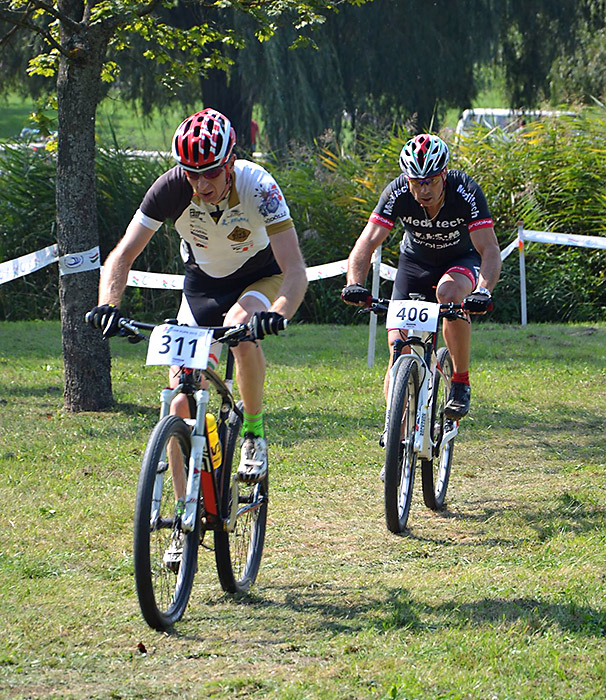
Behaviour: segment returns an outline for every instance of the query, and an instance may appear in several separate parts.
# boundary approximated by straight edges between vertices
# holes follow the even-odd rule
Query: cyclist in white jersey
[[[164,221],[171,219],[181,238],[181,254],[185,264],[184,290],[178,317],[180,323],[203,326],[240,324],[252,319],[257,337],[277,333],[283,318],[291,318],[301,303],[307,287],[306,270],[292,219],[283,194],[272,176],[261,166],[246,160],[237,160],[234,151],[237,136],[229,120],[221,112],[208,108],[189,116],[176,130],[172,144],[172,155],[178,164],[157,179],[148,191],[120,241],[105,262],[100,284],[98,305],[89,315],[89,322],[109,337],[118,333],[119,306],[132,264]],[[267,471],[267,451],[263,430],[262,408],[265,368],[263,352],[257,343],[242,343],[234,349],[237,380],[244,407],[243,440],[238,476],[243,481],[254,482],[263,479]],[[173,402],[170,412],[188,418],[187,397],[180,395]],[[219,343],[212,343],[211,363],[217,364]],[[177,373],[172,368],[169,385],[175,386]]]

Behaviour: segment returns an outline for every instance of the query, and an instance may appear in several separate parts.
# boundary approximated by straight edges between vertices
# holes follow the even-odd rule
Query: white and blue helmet
[[[449,150],[446,144],[440,137],[430,134],[419,134],[407,142],[401,150],[399,161],[400,167],[407,177],[417,179],[432,177],[440,173],[446,168],[449,158]]]

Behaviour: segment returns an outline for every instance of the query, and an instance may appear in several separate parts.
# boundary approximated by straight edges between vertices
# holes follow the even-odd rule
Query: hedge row
[[[490,205],[501,248],[513,239],[519,219],[526,228],[589,235],[606,235],[606,150],[603,144],[606,122],[604,110],[555,121],[533,123],[514,135],[492,134],[480,129],[452,148],[451,166],[465,170],[481,184]],[[296,224],[305,258],[309,266],[346,258],[385,184],[397,174],[399,149],[410,134],[400,131],[379,137],[367,135],[357,143],[354,153],[340,154],[337,144],[328,139],[314,149],[294,148],[287,159],[267,163],[284,191]],[[530,321],[594,321],[606,319],[606,252],[531,243],[527,248],[527,288]],[[24,147],[0,151],[0,263],[54,243],[54,164],[52,155]],[[97,159],[97,181],[100,240],[102,260],[120,238],[147,188],[170,164],[165,160],[134,157],[122,150],[100,150]],[[56,265],[0,287],[0,319],[15,320],[58,317]],[[351,309],[337,302],[344,277],[312,282],[297,318],[304,321],[349,323],[357,321]],[[178,274],[182,272],[176,233],[164,225],[136,263],[136,268]],[[495,297],[496,305],[491,320],[519,323],[519,271],[515,252],[505,263]],[[173,291],[129,289],[125,299],[125,310],[153,315],[174,315],[179,296]],[[395,265],[402,231],[397,226],[384,248],[384,261]],[[382,282],[382,294],[390,294],[390,283]]]

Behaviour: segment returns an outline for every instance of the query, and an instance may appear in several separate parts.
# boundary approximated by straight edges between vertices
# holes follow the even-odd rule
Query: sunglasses
[[[196,181],[201,177],[204,179],[210,180],[215,179],[220,176],[226,167],[227,166],[222,165],[215,168],[210,169],[202,172],[195,172],[184,169],[183,170],[188,178],[191,180]]]
[[[440,174],[434,176],[422,179],[409,178],[409,183],[414,186],[419,187],[426,185],[430,185],[430,186],[439,180],[441,176]]]

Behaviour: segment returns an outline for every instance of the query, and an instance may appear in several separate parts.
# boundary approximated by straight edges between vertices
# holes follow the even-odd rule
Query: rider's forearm
[[[108,257],[104,264],[99,289],[99,304],[112,304],[117,306],[121,303],[122,296],[126,287],[131,264],[114,250]]]
[[[372,256],[372,251],[368,250],[365,247],[356,245],[348,258],[347,273],[347,285],[358,284],[364,286],[370,267]]]
[[[496,250],[492,250],[487,254],[483,255],[479,275],[477,287],[484,287],[492,292],[496,286],[499,279],[502,264],[499,250],[497,247]]]
[[[288,319],[292,318],[302,302],[308,285],[306,270],[304,265],[298,266],[294,269],[290,269],[285,272],[284,280],[278,292],[277,298],[271,306],[269,310],[279,313]]]
[[[154,234],[154,230],[139,223],[133,218],[127,229],[125,234],[108,256],[104,264],[99,289],[99,304],[114,304],[118,307],[127,284],[129,272],[135,260],[141,253]]]
[[[347,281],[348,285],[357,283],[364,286],[370,267],[373,254],[375,250],[385,239],[389,233],[389,230],[372,222],[368,222],[355,244],[348,258]]]

